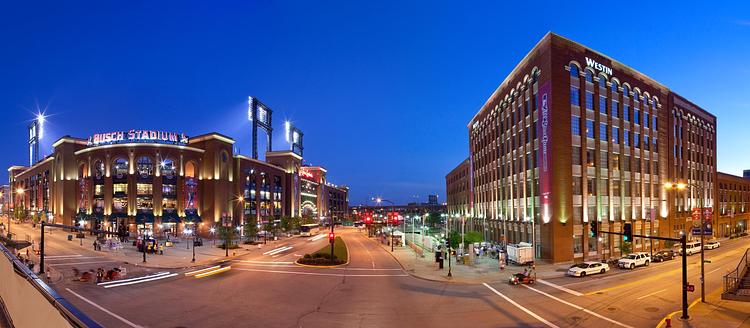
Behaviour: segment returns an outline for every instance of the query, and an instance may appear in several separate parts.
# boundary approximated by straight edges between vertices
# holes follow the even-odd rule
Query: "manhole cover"
[[[648,307],[644,309],[645,311],[650,312],[655,312],[659,311],[659,308],[653,307]]]
[[[612,311],[613,312],[618,310],[618,308],[614,307],[608,307],[607,309],[608,311]]]

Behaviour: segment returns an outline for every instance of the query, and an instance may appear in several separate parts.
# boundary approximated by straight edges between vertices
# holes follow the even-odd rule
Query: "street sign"
[[[694,292],[695,290],[695,286],[693,285],[688,285],[685,287],[688,292]]]

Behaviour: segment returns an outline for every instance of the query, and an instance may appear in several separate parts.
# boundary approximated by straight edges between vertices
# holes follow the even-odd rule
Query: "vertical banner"
[[[552,189],[551,164],[552,155],[551,151],[551,110],[550,106],[551,92],[551,82],[547,80],[538,91],[536,100],[538,112],[537,130],[537,134],[540,139],[537,157],[538,165],[540,174],[539,179],[540,197],[542,217],[544,223],[549,223],[551,216],[551,193]]]

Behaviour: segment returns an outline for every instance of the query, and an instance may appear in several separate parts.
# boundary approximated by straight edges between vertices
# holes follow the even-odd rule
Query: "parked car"
[[[576,264],[570,267],[571,268],[567,271],[567,275],[574,276],[583,277],[587,275],[594,274],[602,274],[609,270],[610,268],[608,264],[599,262],[590,261]]]
[[[655,262],[661,262],[674,259],[676,255],[673,250],[661,250],[653,255],[652,261]]]
[[[704,243],[704,249],[708,250],[711,249],[719,248],[720,247],[720,243],[718,241],[714,240]]]
[[[638,266],[648,266],[651,261],[650,255],[644,252],[635,253],[629,254],[618,261],[618,267],[622,268],[626,268],[633,269]]]
[[[702,250],[700,245],[700,241],[690,241],[686,243],[686,253],[689,257],[690,256],[694,254],[700,253]],[[674,246],[675,249],[677,254],[682,255],[682,244],[678,244]]]

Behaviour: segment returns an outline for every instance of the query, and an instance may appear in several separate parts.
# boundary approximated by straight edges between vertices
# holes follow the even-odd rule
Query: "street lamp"
[[[381,202],[387,202],[391,204],[392,210],[396,211],[395,210],[395,205],[392,201],[378,197],[375,200],[380,206]],[[391,238],[391,252],[395,251],[394,250],[394,240],[393,229],[390,230]],[[387,216],[386,217],[387,227],[388,225],[390,229],[390,223]]]
[[[195,235],[194,235],[192,230],[191,229],[187,229],[183,231],[186,233],[184,234],[191,235],[192,235],[193,238],[192,239],[193,246],[192,253],[192,258],[191,262],[194,263],[195,261]],[[187,242],[186,243],[187,245]]]
[[[215,227],[211,227],[209,230],[212,238],[213,244],[215,247],[215,234],[216,230]]]

